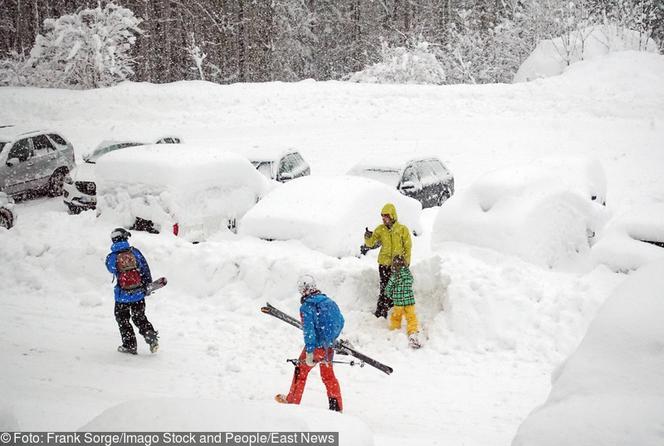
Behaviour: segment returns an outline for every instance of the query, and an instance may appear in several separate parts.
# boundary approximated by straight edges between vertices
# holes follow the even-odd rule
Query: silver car
[[[64,178],[75,165],[73,146],[59,134],[48,130],[27,130],[14,126],[0,126],[0,190],[11,196],[15,196],[34,191],[43,191],[54,197],[62,194]]]

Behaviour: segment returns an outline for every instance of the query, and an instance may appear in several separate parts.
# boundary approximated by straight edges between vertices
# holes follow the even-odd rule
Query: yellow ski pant
[[[415,305],[410,305],[406,306],[395,306],[393,307],[390,319],[390,330],[401,329],[402,318],[405,316],[407,323],[407,334],[410,335],[418,332],[418,322],[415,311]]]

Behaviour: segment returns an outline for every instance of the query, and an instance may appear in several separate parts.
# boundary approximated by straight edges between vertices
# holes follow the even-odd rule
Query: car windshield
[[[128,142],[122,143],[112,144],[101,148],[96,150],[91,153],[84,156],[83,160],[87,163],[95,164],[98,159],[102,156],[110,152],[120,149],[128,147],[140,145],[142,143],[134,142]]]
[[[396,187],[400,179],[399,170],[395,169],[388,168],[384,168],[362,167],[364,168],[353,169],[350,173],[356,176],[360,176],[372,179],[393,187]]]
[[[259,172],[268,178],[273,178],[273,174],[272,170],[273,162],[271,161],[260,161],[252,160],[251,163],[258,171]]]

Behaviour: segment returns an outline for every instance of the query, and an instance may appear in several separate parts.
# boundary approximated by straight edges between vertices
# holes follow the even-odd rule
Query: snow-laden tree
[[[44,32],[37,37],[27,62],[31,70],[29,82],[34,85],[56,87],[92,88],[112,85],[129,78],[133,75],[131,48],[135,41],[136,35],[141,33],[139,26],[141,19],[135,17],[131,10],[108,2],[104,7],[99,6],[93,9],[84,9],[75,14],[65,15],[57,19],[44,19]]]
[[[382,61],[369,66],[362,70],[348,76],[347,80],[352,82],[369,83],[416,84],[444,84],[446,79],[444,67],[436,55],[435,48],[423,39],[407,47],[391,47],[384,41],[382,45]]]

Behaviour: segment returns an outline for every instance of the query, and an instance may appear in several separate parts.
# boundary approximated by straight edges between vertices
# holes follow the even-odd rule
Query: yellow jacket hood
[[[386,214],[390,216],[393,222],[397,222],[397,214],[395,206],[391,203],[386,203],[383,207],[381,211],[381,215]]]

